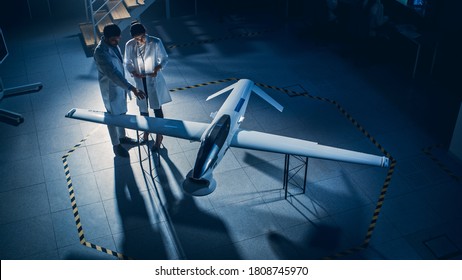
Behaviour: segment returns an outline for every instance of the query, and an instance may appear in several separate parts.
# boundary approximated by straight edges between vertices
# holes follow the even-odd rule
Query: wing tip
[[[75,113],[77,109],[76,108],[72,108],[65,116],[65,117],[70,118],[72,118],[73,114]]]
[[[389,167],[389,163],[390,159],[386,157],[382,157],[381,167]]]

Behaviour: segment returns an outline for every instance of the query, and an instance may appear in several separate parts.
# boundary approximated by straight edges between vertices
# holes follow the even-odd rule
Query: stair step
[[[113,20],[119,20],[126,19],[131,17],[128,11],[124,5],[123,2],[120,2],[116,0],[112,0],[114,1],[109,1],[107,4],[108,8],[111,9],[114,7],[116,7],[111,11],[111,15]]]
[[[111,23],[116,20],[123,19],[116,22],[122,30],[126,28],[130,25],[131,18],[139,18],[141,14],[150,6],[157,0],[123,0],[121,3],[120,0],[109,0],[110,2],[105,6],[111,8],[117,6],[111,14],[111,16],[106,16],[98,25],[97,29],[96,40],[94,33],[92,23],[84,23],[78,24],[86,47],[86,51],[94,49],[99,42],[105,25]],[[94,16],[95,20],[97,21],[103,17],[108,11],[99,11],[97,15]],[[126,7],[134,7],[129,9],[133,16],[131,16]],[[134,6],[135,3],[138,6]],[[118,11],[122,11],[121,13]]]
[[[144,0],[124,0],[125,5],[128,9],[132,9],[138,7],[142,5],[144,5]]]
[[[83,38],[84,38],[84,42],[87,47],[91,47],[96,46],[97,42],[95,39],[92,23],[82,23],[79,25]]]
[[[110,16],[103,17],[107,14],[107,11],[101,10],[102,11],[98,11],[95,15],[95,22],[97,22],[101,20],[97,26],[97,28],[98,32],[102,34],[105,26],[108,24],[112,23]],[[105,17],[104,18],[104,19],[101,18]]]

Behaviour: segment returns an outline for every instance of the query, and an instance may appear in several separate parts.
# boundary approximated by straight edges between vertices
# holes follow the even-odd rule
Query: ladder
[[[122,30],[129,26],[133,18],[137,18],[152,4],[157,0],[84,0],[86,12],[87,22],[79,24],[80,29],[86,49],[93,50],[99,42],[101,36],[105,25],[112,23],[117,24]]]

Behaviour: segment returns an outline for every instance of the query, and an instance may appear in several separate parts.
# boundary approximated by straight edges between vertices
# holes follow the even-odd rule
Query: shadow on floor
[[[228,246],[226,250],[220,250],[219,247],[232,244],[232,240],[229,234],[229,231],[221,220],[213,215],[212,211],[208,212],[198,207],[193,197],[188,195],[184,195],[180,198],[174,195],[173,188],[177,187],[185,178],[168,156],[168,149],[162,148],[159,153],[166,164],[161,163],[161,166],[157,169],[158,175],[161,185],[156,187],[161,188],[166,198],[167,211],[171,220],[171,224],[176,234],[177,240],[182,250],[183,257],[189,259],[241,259],[234,246]],[[169,169],[174,178],[169,178],[166,173]]]

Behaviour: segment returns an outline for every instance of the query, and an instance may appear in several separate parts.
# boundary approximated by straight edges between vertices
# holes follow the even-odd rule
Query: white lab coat
[[[125,48],[124,63],[127,70],[129,73],[136,72],[142,74],[148,74],[153,73],[156,66],[161,65],[162,69],[165,68],[168,61],[168,55],[160,39],[152,36],[146,35],[146,45],[144,55],[142,58],[138,51],[137,42],[133,39],[129,40],[126,44]],[[170,94],[161,70],[158,72],[156,77],[146,76],[148,96],[150,108],[155,109],[159,109],[164,104],[172,101]],[[141,112],[147,112],[143,108],[147,109],[146,100],[136,100]],[[143,89],[143,83],[141,78],[134,77],[136,88]]]
[[[117,115],[127,113],[127,105],[126,96],[127,92],[132,86],[125,78],[125,74],[123,65],[122,54],[119,47],[114,47],[110,46],[104,42],[104,38],[103,37],[95,50],[94,57],[98,71],[98,78],[101,91],[102,97],[106,110],[112,114]],[[120,57],[116,54],[117,50],[120,54]]]

